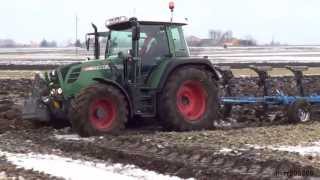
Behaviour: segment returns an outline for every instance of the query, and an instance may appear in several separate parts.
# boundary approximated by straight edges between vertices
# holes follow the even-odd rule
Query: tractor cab
[[[127,18],[122,16],[106,20],[106,26],[109,31],[105,32],[98,32],[97,28],[93,23],[92,26],[95,32],[86,34],[86,46],[89,51],[90,44],[93,40],[94,48],[94,59],[99,60],[101,54],[104,54],[104,59],[109,60],[110,64],[114,64],[121,71],[123,70],[127,72],[131,69],[137,70],[137,73],[142,72],[136,76],[145,76],[151,73],[152,70],[164,60],[174,57],[189,57],[189,52],[183,33],[182,28],[186,23],[151,21],[139,21],[135,18]],[[133,64],[131,60],[136,60],[137,63]],[[123,69],[123,65],[124,64],[127,69]],[[127,67],[132,66],[138,65],[138,67]],[[99,39],[104,37],[104,40]],[[123,74],[119,72],[118,74]]]
[[[108,39],[109,43],[108,50],[109,48],[108,55],[116,55],[120,52],[130,56],[134,54],[130,54],[130,50],[134,50],[134,48],[137,48],[138,55],[145,59],[150,58],[172,57],[175,56],[190,56],[187,47],[186,42],[183,35],[182,26],[187,25],[184,23],[167,22],[147,21],[139,21],[134,18],[128,20],[125,18],[114,18],[119,20],[113,20],[113,19],[106,22],[106,26],[110,31],[110,35]],[[133,46],[136,42],[138,46]]]
[[[186,25],[185,23],[150,21],[139,21],[135,18],[118,17],[106,21],[106,26],[109,30],[105,54],[106,59],[113,59],[117,58],[123,61],[127,70],[127,71],[134,70],[133,74],[137,76],[144,76],[151,73],[153,69],[157,66],[164,60],[176,57],[189,57],[189,52],[183,33],[182,26]],[[131,80],[135,81],[135,77]]]

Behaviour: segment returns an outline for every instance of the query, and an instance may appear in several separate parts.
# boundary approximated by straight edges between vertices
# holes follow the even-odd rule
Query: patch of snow
[[[279,146],[281,147],[270,148],[274,150],[275,150],[291,152],[295,152],[300,154],[304,156],[307,155],[316,156],[320,156],[320,146]]]
[[[320,141],[318,141],[316,142],[311,143],[314,145],[320,146]]]
[[[0,156],[5,156],[9,162],[10,162],[21,168],[31,169],[49,174],[53,176],[60,177],[70,180],[86,180],[90,179],[99,180],[106,179],[129,180],[171,180],[180,180],[180,178],[175,176],[171,176],[155,173],[157,172],[140,169],[133,165],[123,165],[118,163],[114,164],[110,163],[96,163],[88,161],[76,160],[69,158],[55,155],[30,153],[26,154],[10,153],[11,152],[0,151]]]
[[[266,146],[252,145],[248,144],[247,146],[248,146],[255,149],[269,149],[273,150],[290,152],[297,153],[303,156],[308,156],[306,155],[315,156],[320,156],[320,142],[318,141],[319,142],[314,142],[308,145],[287,146]]]
[[[316,50],[320,49],[320,46],[318,45],[295,45],[293,46],[231,46],[226,49],[220,46],[202,47],[189,47],[189,49],[194,50],[220,50],[226,51],[245,50],[301,50],[312,49]]]
[[[264,62],[275,63],[283,62],[284,63],[289,62],[287,63],[299,62],[303,62],[305,63],[310,62],[308,63],[315,62],[320,62],[320,57],[311,57],[287,56],[272,56],[258,57],[260,56],[252,57],[219,57],[219,59],[215,59],[214,57],[209,57],[211,56],[207,57],[214,63],[226,63],[224,62],[233,63],[243,63],[247,62],[264,63]],[[205,55],[200,55],[203,56]]]
[[[224,148],[226,147],[222,148],[215,154],[220,154],[229,155],[227,154],[231,155],[230,154],[236,155],[240,155],[244,152],[249,150],[246,148],[236,148],[230,149],[232,148]]]
[[[252,77],[249,75],[240,75],[237,77],[245,78]]]
[[[211,58],[213,63],[246,63],[251,62],[262,63],[266,62],[275,63],[281,62],[285,63],[296,62],[320,62],[320,46],[279,46],[275,47],[263,46],[258,46],[254,47],[229,47],[227,50],[222,47],[189,47],[192,56],[199,57],[208,56],[210,60]],[[88,56],[92,58],[92,55],[84,49],[79,49],[77,55],[75,49],[76,48],[23,48],[1,49],[0,47],[0,65],[61,65],[84,61]]]
[[[83,138],[76,134],[72,134],[60,135],[56,134],[55,136],[54,134],[54,138],[58,139],[59,140],[65,140],[80,141],[94,141],[94,138],[93,137],[87,138]]]
[[[221,153],[229,153],[233,151],[233,149],[227,148],[223,148],[218,151]]]
[[[320,54],[320,52],[318,51],[312,51],[294,52],[276,52],[278,51],[270,52],[249,52],[251,51],[241,53],[227,52],[217,52],[219,53],[212,51],[200,51],[202,52],[197,54],[195,53],[193,54],[198,55],[214,57],[222,57],[220,58],[227,57],[253,57],[251,56],[258,57],[264,57],[269,56],[267,57],[278,56],[307,56],[319,56]]]
[[[214,122],[214,126],[217,127],[228,127],[232,125],[230,122],[224,121],[220,121],[222,122]]]

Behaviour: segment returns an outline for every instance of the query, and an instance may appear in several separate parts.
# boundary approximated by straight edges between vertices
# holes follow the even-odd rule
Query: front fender
[[[132,117],[133,117],[133,106],[132,101],[126,90],[121,85],[115,81],[109,79],[99,78],[93,78],[94,81],[104,84],[111,85],[119,89],[125,97],[129,106],[129,116]]]

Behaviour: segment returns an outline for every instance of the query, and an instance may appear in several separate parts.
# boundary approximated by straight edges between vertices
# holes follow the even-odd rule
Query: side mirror
[[[133,50],[131,48],[128,52],[129,55],[132,56],[133,56]]]
[[[125,56],[123,52],[121,50],[119,53],[118,51],[118,56],[120,59],[124,59]]]
[[[89,51],[89,47],[90,43],[89,45],[90,41],[90,38],[86,38],[86,43],[85,41],[87,51]]]
[[[139,40],[140,38],[140,27],[141,26],[137,25],[133,27],[132,30],[132,40],[135,41]]]

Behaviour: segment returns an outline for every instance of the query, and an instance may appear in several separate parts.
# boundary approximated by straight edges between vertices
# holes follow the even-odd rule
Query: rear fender
[[[159,83],[158,88],[161,89],[165,86],[165,84],[172,73],[178,69],[188,66],[190,66],[199,67],[212,73],[212,78],[216,80],[218,82],[221,76],[220,73],[219,73],[208,59],[186,59],[184,60],[171,60],[171,61],[167,66],[164,71],[162,75]]]

